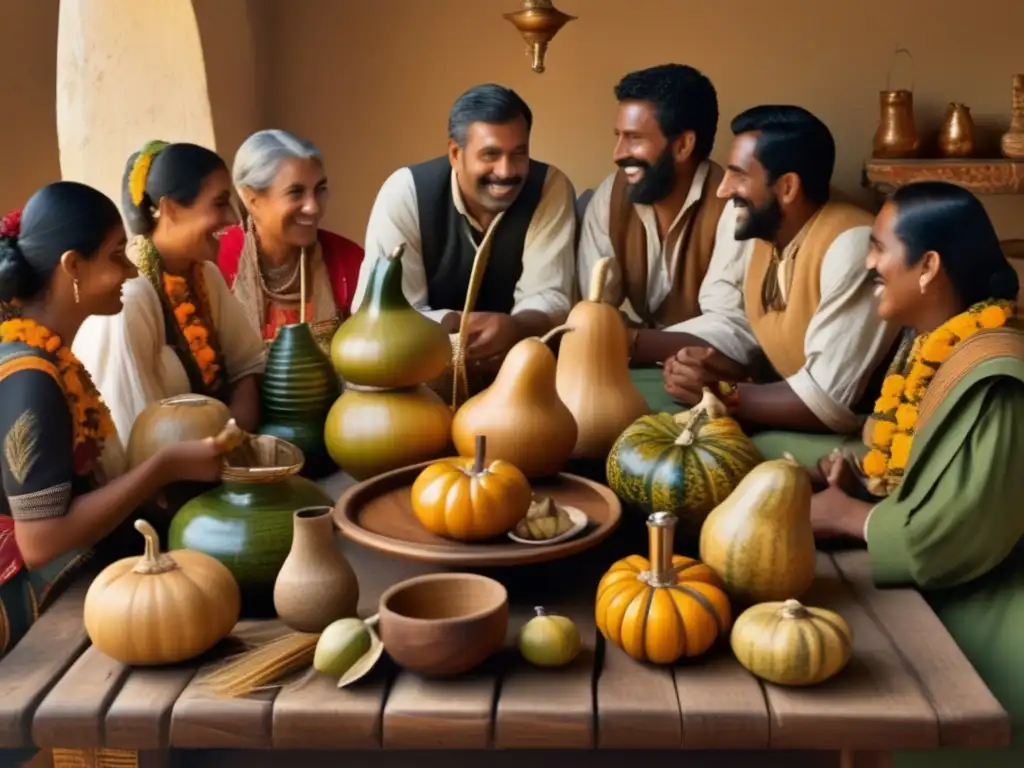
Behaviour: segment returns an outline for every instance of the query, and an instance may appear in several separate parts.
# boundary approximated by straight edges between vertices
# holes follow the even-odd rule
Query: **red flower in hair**
[[[0,221],[0,238],[7,238],[16,239],[20,234],[22,211],[19,209],[5,215]]]

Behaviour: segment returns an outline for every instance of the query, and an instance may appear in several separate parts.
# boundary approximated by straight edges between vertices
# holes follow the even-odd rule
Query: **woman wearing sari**
[[[111,200],[93,188],[73,182],[57,182],[36,192],[21,213],[5,217],[0,225],[0,431],[2,490],[0,494],[0,656],[17,643],[76,567],[136,509],[167,484],[184,480],[211,481],[220,478],[221,456],[215,440],[182,442],[168,447],[133,470],[123,474],[123,455],[111,417],[87,372],[69,348],[87,315],[114,315],[122,310],[122,286],[137,273],[125,254],[126,238],[119,211]]]
[[[233,169],[233,182],[245,208],[245,225],[230,228],[221,239],[218,263],[226,281],[265,340],[273,340],[280,326],[309,321],[317,338],[327,344],[340,322],[349,316],[364,250],[348,239],[318,227],[326,209],[328,194],[327,178],[320,152],[309,142],[280,130],[264,130],[249,136],[236,153]],[[306,255],[307,285],[306,307],[300,317],[300,257]]]
[[[880,316],[908,328],[906,342],[887,377],[865,433],[868,451],[857,464],[836,455],[822,461],[815,472],[827,487],[813,497],[812,520],[818,538],[852,538],[866,541],[875,583],[883,587],[917,587],[1012,719],[1012,746],[999,750],[948,750],[895,753],[896,766],[1016,766],[1024,766],[1024,515],[1020,509],[1024,480],[1019,461],[1024,452],[1024,338],[1014,318],[1019,278],[1004,256],[994,230],[980,202],[970,192],[948,183],[928,182],[902,187],[881,210],[874,226],[867,266],[877,275]]]
[[[123,185],[123,210],[133,237],[128,254],[141,273],[124,286],[124,310],[118,315],[93,317],[85,322],[74,349],[93,377],[111,411],[120,439],[126,444],[135,419],[145,407],[164,398],[189,393],[207,395],[226,403],[240,428],[253,433],[259,422],[259,395],[256,377],[264,372],[265,352],[262,340],[227,287],[216,265],[219,236],[236,221],[231,202],[231,183],[225,164],[217,154],[195,144],[152,142],[128,159]]]

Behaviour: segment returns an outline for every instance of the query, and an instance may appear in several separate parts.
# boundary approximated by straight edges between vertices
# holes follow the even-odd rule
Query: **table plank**
[[[678,697],[671,668],[638,663],[618,648],[602,638],[602,651],[596,684],[597,728],[597,746],[601,749],[679,749],[682,745],[682,724]]]
[[[942,747],[993,748],[1007,746],[1010,740],[1010,721],[1008,715],[975,670],[924,598],[914,589],[877,589],[873,583],[869,557],[866,549],[836,553],[833,558],[843,579],[863,606],[897,649],[904,665],[918,680],[938,717],[939,743]]]
[[[920,686],[904,666],[897,650],[842,580],[829,554],[818,552],[816,582],[800,602],[836,611],[847,621],[853,631],[853,656],[845,671],[825,683],[807,688],[788,688],[768,683],[763,684],[771,717],[771,747],[778,748],[853,750],[867,745],[876,750],[930,748],[938,746],[938,722],[936,714]]]
[[[674,670],[675,685],[681,714],[683,747],[690,750],[763,749],[769,745],[770,729],[769,711],[761,684],[737,663],[726,640],[720,648],[712,651],[706,658],[677,666]]]
[[[170,741],[170,725],[173,706],[197,671],[198,664],[193,663],[164,668],[140,668],[131,670],[106,713],[104,747],[128,750],[156,750],[167,749]]]
[[[89,644],[82,623],[82,613],[85,595],[91,580],[91,571],[85,571],[76,578],[63,593],[56,597],[22,639],[0,662],[0,748],[32,747],[32,718],[37,707],[52,687]]]

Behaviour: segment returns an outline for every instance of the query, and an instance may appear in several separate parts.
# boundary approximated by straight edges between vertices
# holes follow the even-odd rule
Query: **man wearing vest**
[[[701,293],[702,315],[672,328],[683,349],[665,362],[663,377],[666,392],[682,403],[695,403],[703,387],[722,380],[734,382],[752,374],[756,383],[738,383],[732,404],[735,417],[754,427],[806,432],[855,433],[861,422],[856,414],[878,390],[868,379],[882,375],[898,331],[879,320],[875,308],[874,285],[865,263],[874,216],[854,206],[828,200],[835,157],[834,139],[826,125],[807,110],[794,106],[758,106],[736,116],[731,125],[734,138],[719,196],[733,200],[739,209],[736,237],[752,243],[741,260],[713,259]],[[759,356],[767,360],[767,375],[755,373]]]
[[[544,333],[564,318],[569,310],[574,278],[575,193],[567,177],[556,168],[530,158],[529,148],[532,114],[528,106],[513,90],[489,83],[471,88],[459,97],[450,110],[448,154],[395,171],[382,185],[370,214],[365,241],[365,255],[353,304],[353,312],[361,303],[375,262],[404,242],[403,289],[411,305],[452,332],[458,329],[476,253],[490,228],[489,254],[482,284],[468,322],[467,360],[493,367],[519,339]]]
[[[679,349],[677,338],[660,330],[701,314],[700,288],[714,253],[716,260],[728,262],[738,259],[744,245],[735,239],[736,209],[729,199],[715,197],[724,175],[722,167],[708,159],[713,148],[719,113],[716,92],[710,80],[691,66],[666,64],[627,74],[614,88],[619,103],[613,160],[620,168],[601,183],[586,209],[579,248],[578,281],[585,299],[593,267],[600,258],[614,257],[605,286],[604,300],[622,308],[637,329],[632,340],[632,361],[636,366],[659,363]]]

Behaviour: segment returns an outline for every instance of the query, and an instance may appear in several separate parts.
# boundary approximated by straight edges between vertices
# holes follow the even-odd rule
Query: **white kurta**
[[[111,413],[121,442],[126,446],[134,420],[147,405],[165,398],[191,392],[190,382],[184,367],[166,337],[163,315],[159,295],[147,278],[141,275],[125,283],[123,292],[124,309],[115,316],[93,316],[87,319],[76,336],[72,350],[89,372]],[[265,368],[266,352],[260,334],[247,319],[242,307],[229,290],[217,266],[210,261],[203,265],[213,324],[218,336],[228,379],[233,382],[252,374],[261,374]]]

